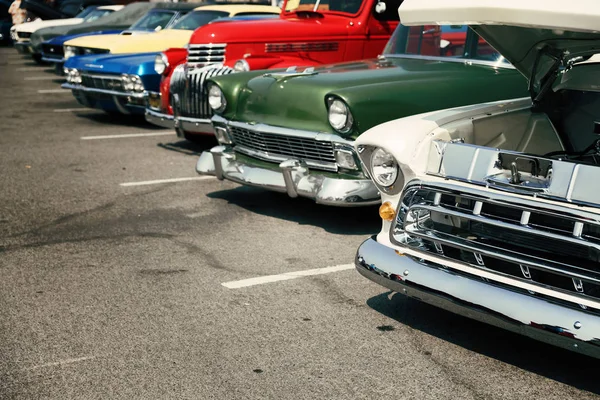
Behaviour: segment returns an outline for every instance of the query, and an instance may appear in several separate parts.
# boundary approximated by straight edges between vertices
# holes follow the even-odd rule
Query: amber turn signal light
[[[382,219],[386,221],[393,221],[395,216],[395,211],[391,203],[389,202],[385,202],[380,206],[379,210],[379,214]]]

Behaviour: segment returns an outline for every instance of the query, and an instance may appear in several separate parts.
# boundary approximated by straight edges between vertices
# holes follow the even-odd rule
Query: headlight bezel
[[[399,173],[399,166],[393,155],[381,147],[377,147],[372,152],[369,159],[370,165],[371,177],[375,183],[384,188],[388,188],[394,185],[397,180]],[[391,176],[389,178],[385,178],[386,174]],[[391,165],[386,165],[387,163],[391,163]],[[375,165],[376,162],[379,165]]]
[[[154,68],[155,72],[161,75],[169,68],[169,64],[168,59],[164,53],[160,53],[155,57]],[[162,66],[162,69],[158,66]]]
[[[216,114],[220,114],[224,112],[227,106],[227,101],[223,92],[221,88],[217,84],[209,82],[208,87],[207,93],[208,101],[210,107]],[[219,103],[214,102],[210,100],[215,100],[219,97]],[[218,90],[218,92],[215,91]]]
[[[405,173],[403,170],[402,166],[394,156],[393,153],[388,151],[383,147],[375,145],[358,145],[356,148],[363,170],[367,173],[369,177],[380,191],[388,195],[395,195],[399,193],[403,190],[405,183]],[[374,177],[373,165],[372,164],[373,155],[379,148],[390,155],[394,161],[396,169],[396,176],[394,182],[387,186],[384,186],[382,182]]]
[[[340,98],[333,96],[329,96],[326,101],[327,105],[327,114],[328,122],[333,129],[338,132],[342,134],[346,134],[350,132],[353,128],[354,124],[354,119],[352,114],[350,108],[345,101]],[[332,117],[334,113],[337,115],[344,115],[344,119],[340,121],[336,121]]]
[[[236,61],[233,67],[233,70],[236,72],[247,72],[251,70],[250,67],[249,63],[245,59],[241,59]]]

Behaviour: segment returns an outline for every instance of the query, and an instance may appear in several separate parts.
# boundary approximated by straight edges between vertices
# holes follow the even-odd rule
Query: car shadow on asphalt
[[[473,320],[404,296],[400,294],[388,291],[367,300],[367,305],[376,311],[402,324],[469,350],[559,382],[600,395],[600,382],[597,376],[597,360],[547,344],[480,322]],[[426,354],[432,354],[428,349],[421,349]],[[445,361],[451,364],[451,359]]]
[[[143,115],[129,115],[117,113],[108,113],[100,111],[95,111],[91,108],[89,112],[79,112],[76,116],[87,119],[93,122],[100,124],[117,125],[121,126],[140,127],[150,130],[164,130],[164,128],[159,127],[146,121]]]
[[[381,221],[378,216],[378,206],[356,207],[336,207],[317,204],[313,200],[305,198],[292,199],[285,194],[247,186],[240,186],[233,189],[219,191],[206,194],[209,198],[226,200],[229,204],[233,204],[252,212],[267,216],[295,222],[301,225],[310,225],[320,227],[328,232],[336,234],[371,235],[381,231]]]
[[[190,141],[185,139],[178,140],[173,142],[163,143],[158,143],[157,146],[167,150],[187,155],[195,156],[199,156],[202,152],[208,150],[214,146],[219,145],[215,137],[206,137],[205,139],[201,140]]]

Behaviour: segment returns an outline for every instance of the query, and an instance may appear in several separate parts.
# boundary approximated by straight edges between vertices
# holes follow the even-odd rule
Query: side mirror
[[[375,7],[375,12],[378,14],[383,14],[386,10],[386,3],[382,1],[378,1],[378,2]]]

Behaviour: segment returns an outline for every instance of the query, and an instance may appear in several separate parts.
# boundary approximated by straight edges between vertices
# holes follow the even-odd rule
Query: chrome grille
[[[319,168],[327,170],[337,170],[332,142],[316,140],[312,138],[261,132],[230,125],[229,131],[235,145],[234,150],[271,161],[280,161],[284,159],[294,158],[306,161],[313,166]]]
[[[21,32],[17,31],[17,35],[19,39],[30,39],[30,38],[32,34],[31,32]]]
[[[121,92],[125,92],[120,75],[102,75],[82,74],[82,81],[81,85],[85,87],[99,89],[117,91]]]
[[[225,52],[226,44],[190,44],[188,50],[187,63],[196,65],[200,64],[200,66],[205,65],[224,62],[225,58]]]
[[[232,68],[217,66],[204,68],[187,72],[183,65],[177,76],[173,75],[171,79],[171,94],[176,95],[180,100],[173,105],[176,115],[184,117],[203,119],[211,118],[212,112],[208,103],[206,85],[206,80],[210,77],[229,74],[233,72]]]
[[[549,289],[557,295],[553,300],[565,299],[560,294],[574,295],[584,303],[593,305],[595,310],[600,309],[600,214],[583,215],[539,203],[534,208],[515,199],[498,201],[491,198],[443,185],[420,184],[407,187],[403,195],[391,237],[394,242],[437,257],[469,265],[480,270],[491,271]],[[570,301],[572,306],[589,307],[580,303]],[[543,296],[530,290],[530,295]]]

